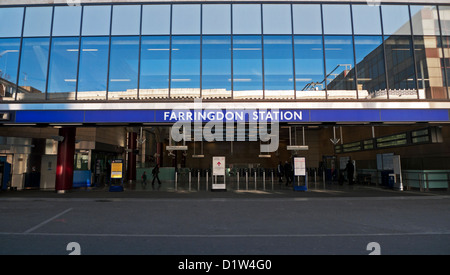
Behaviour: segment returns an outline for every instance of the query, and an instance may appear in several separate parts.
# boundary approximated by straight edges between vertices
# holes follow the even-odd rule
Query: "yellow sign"
[[[116,160],[111,163],[111,178],[122,178],[122,174],[123,166],[122,160]]]

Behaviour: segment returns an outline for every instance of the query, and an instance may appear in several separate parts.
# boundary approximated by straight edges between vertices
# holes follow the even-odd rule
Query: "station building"
[[[189,177],[202,177],[202,182],[211,176],[214,156],[223,156],[231,188],[240,188],[236,183],[246,173],[267,178],[276,173],[278,164],[291,163],[294,156],[303,157],[310,182],[337,180],[347,161],[352,160],[356,168],[356,180],[384,185],[382,178],[400,167],[403,185],[414,188],[448,188],[450,176],[450,5],[446,0],[423,1],[212,1],[31,0],[1,0],[0,6],[0,168],[2,189],[49,189],[63,192],[77,187],[103,186],[111,181],[111,162],[123,160],[123,181],[137,183],[146,170],[150,181],[152,167],[159,163],[163,181],[172,182],[175,176],[189,170]]]

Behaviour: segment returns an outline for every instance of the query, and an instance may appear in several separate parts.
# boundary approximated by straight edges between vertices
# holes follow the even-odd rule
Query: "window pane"
[[[356,91],[354,83],[354,78],[353,45],[351,36],[327,36],[325,39],[325,50],[326,64],[328,99],[339,98],[339,99],[346,98],[356,98]]]
[[[442,71],[446,70],[446,77],[447,77],[445,81],[447,85],[447,89],[448,93],[447,98],[450,98],[450,51],[450,37],[443,37],[442,42],[442,46],[444,49],[444,57],[441,61],[441,69]]]
[[[350,5],[323,5],[323,10],[324,32],[326,34],[352,34],[351,18],[350,9]]]
[[[176,36],[172,38],[172,41],[171,89],[170,92],[171,97],[200,97],[200,36]]]
[[[324,70],[323,49],[322,36],[294,36],[295,65],[297,98],[309,98],[307,99],[325,98],[324,85],[325,81]]]
[[[91,99],[106,99],[106,89],[108,65],[109,37],[83,37],[81,43],[81,49],[80,56],[78,88],[77,98],[78,100]]]
[[[300,4],[302,5],[293,5],[293,14],[294,34],[322,34],[321,10],[320,5],[306,5]]]
[[[14,100],[15,96],[15,86],[17,79],[17,74],[19,58],[20,44],[20,39],[0,39],[0,97],[4,100]]]
[[[203,36],[202,51],[202,98],[210,98],[221,97],[219,98],[231,97],[231,40],[230,36]]]
[[[410,35],[411,33],[409,13],[408,6],[404,5],[381,5],[382,10],[383,26],[385,35]]]
[[[202,27],[203,34],[231,34],[231,8],[229,4],[212,4],[210,5],[206,4],[203,5],[202,16],[203,16]]]
[[[170,34],[170,5],[144,5],[142,13],[142,35],[166,34]]]
[[[48,86],[48,98],[61,100],[68,99],[72,100],[75,99],[75,95],[77,79],[77,71],[79,40],[78,38],[52,38],[52,44],[50,62]]]
[[[112,31],[112,35],[140,35],[140,16],[141,10],[140,12],[141,6],[139,5],[117,5],[113,7]]]
[[[439,23],[437,11],[437,6],[422,6],[410,5],[412,22],[413,32],[414,35],[440,35]]]
[[[293,65],[292,36],[264,36],[264,68],[265,78],[264,76],[265,84],[265,98],[294,98]]]
[[[442,34],[444,36],[449,36],[450,34],[450,6],[439,6],[439,11],[440,19]]]
[[[263,4],[263,26],[264,34],[292,34],[291,10],[291,5],[267,4]]]
[[[439,37],[433,36],[414,36],[414,42],[417,74],[418,78],[419,98],[443,99],[447,98],[445,79],[441,60],[443,60],[442,48],[442,44]]]
[[[52,36],[78,36],[80,32],[81,16],[81,6],[60,6],[55,7],[54,16],[53,29]]]
[[[358,93],[359,99],[377,99],[378,96],[382,96],[386,94],[386,88],[385,69],[383,49],[382,41],[382,37],[378,36],[355,36],[355,53],[356,57]]]
[[[52,17],[52,13],[53,7],[26,7],[26,13],[24,31],[24,36],[50,36],[51,23]]]
[[[141,46],[141,57],[140,80],[139,98],[143,99],[147,98],[168,97],[169,81],[170,46],[170,38],[167,36],[152,36],[150,37],[142,37]]]
[[[22,33],[22,28],[24,8],[0,8],[0,37],[20,37]]]
[[[353,20],[354,26],[354,34],[369,34],[380,35],[382,34],[381,27],[380,8],[379,6],[359,5],[352,5]]]
[[[45,99],[45,91],[47,71],[49,47],[49,38],[29,38],[23,40],[19,77],[19,81],[18,85],[24,89],[19,89],[18,100],[41,100]]]
[[[261,5],[257,4],[233,4],[233,34],[261,34]]]
[[[108,100],[119,99],[137,99],[137,85],[139,58],[139,37],[112,37],[111,40],[110,68],[108,94]]]
[[[200,5],[173,5],[172,10],[173,8],[172,15],[172,34],[200,34]]]
[[[415,73],[414,66],[412,48],[412,42],[410,36],[389,36],[385,42],[386,56],[389,90],[389,98],[394,99],[406,99],[417,98]]]
[[[237,36],[233,38],[233,87],[234,91],[233,96],[235,99],[256,98],[263,98],[262,67],[262,44],[261,37],[257,36]]]
[[[83,18],[82,35],[109,35],[110,33],[111,6],[84,6],[83,14]]]

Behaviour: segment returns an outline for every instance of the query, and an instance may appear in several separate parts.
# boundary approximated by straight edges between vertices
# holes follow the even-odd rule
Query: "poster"
[[[214,157],[213,158],[213,164],[212,162],[213,170],[213,176],[225,176],[225,157],[223,156],[216,156]]]
[[[303,157],[295,157],[294,160],[294,175],[297,176],[305,176],[306,174],[306,165],[305,158]]]
[[[212,186],[212,190],[226,190],[225,177],[225,157],[223,156],[215,156],[217,157],[213,157],[212,166],[213,166],[212,173],[214,178],[213,181]],[[222,177],[218,176],[223,176],[223,179]]]
[[[111,178],[121,179],[122,177],[123,165],[123,161],[121,160],[114,160],[111,164]]]

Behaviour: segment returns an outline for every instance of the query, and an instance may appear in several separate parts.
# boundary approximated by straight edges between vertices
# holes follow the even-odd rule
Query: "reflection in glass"
[[[379,6],[359,5],[352,5],[353,22],[354,30],[354,34],[381,35],[381,27],[380,8]]]
[[[15,86],[17,79],[17,74],[19,58],[20,44],[20,39],[0,39],[0,100],[14,100],[15,96]]]
[[[355,50],[357,74],[358,96],[359,99],[375,99],[379,96],[384,97],[386,94],[386,85],[385,68],[383,48],[382,41],[383,43],[382,36],[355,36]]]
[[[261,4],[233,4],[233,34],[261,34]]]
[[[293,20],[294,34],[322,34],[321,9],[320,5],[311,5],[295,4],[291,7],[293,7]]]
[[[281,4],[263,4],[263,30],[264,34],[292,34],[291,13],[291,5]]]
[[[441,31],[443,36],[450,36],[450,6],[441,6],[443,5],[439,6],[439,13],[440,19]]]
[[[111,6],[83,6],[83,16],[82,35],[109,35],[110,33]]]
[[[325,99],[325,86],[324,88],[325,80],[324,72],[323,49],[322,36],[295,36],[294,39],[295,67],[296,91],[296,98],[313,99],[320,98]]]
[[[142,37],[141,45],[140,84],[139,97],[140,99],[155,98],[165,98],[169,96],[169,74],[170,52],[170,40],[169,36],[150,36],[148,37]]]
[[[106,99],[106,91],[108,64],[109,41],[109,37],[82,37],[81,46],[79,70],[78,90],[77,97],[78,100],[91,99]]]
[[[203,36],[202,49],[202,98],[227,98],[231,97],[231,40],[230,36]]]
[[[24,29],[24,36],[28,37],[31,36],[50,36],[51,25],[53,9],[52,7],[27,7],[26,10]]]
[[[437,6],[424,6],[410,5],[411,12],[411,16],[413,32],[414,35],[440,35],[439,23],[437,11]]]
[[[132,37],[111,37],[110,62],[109,82],[108,91],[108,99],[114,100],[117,99],[137,99],[137,86],[139,58],[139,37],[136,36]]]
[[[79,43],[79,38],[53,38],[52,41],[48,85],[48,99],[66,100],[67,99],[71,100],[75,99],[75,95],[77,79],[77,68],[79,49],[78,51]]]
[[[56,6],[54,12],[54,16],[53,29],[52,36],[78,36],[80,32],[81,16],[81,10],[82,10],[81,6]]]
[[[382,5],[383,30],[385,35],[410,35],[411,33],[409,13],[408,5]]]
[[[181,5],[172,5],[172,34],[200,34],[200,5],[194,4],[185,4]]]
[[[417,98],[416,84],[411,37],[407,36],[390,36],[385,40],[386,62],[388,78],[389,94],[389,99],[406,99]]]
[[[231,6],[228,4],[204,4],[202,11],[202,30],[203,34],[231,34]]]
[[[140,31],[140,23],[141,5],[115,5],[113,7],[112,30],[112,35],[139,35]]]
[[[294,98],[293,56],[292,45],[292,36],[264,36],[264,65],[265,97],[266,99],[277,98]]]
[[[23,20],[24,8],[0,8],[0,37],[20,37],[22,33],[22,24]]]
[[[142,35],[155,35],[170,34],[170,12],[171,8],[170,5],[143,5],[142,9]]]
[[[47,73],[49,46],[49,38],[25,38],[23,41],[18,85],[21,87],[18,91],[19,93],[17,99],[20,100],[41,100],[45,99],[45,90]]]
[[[336,98],[340,99],[345,98],[356,98],[356,91],[354,81],[353,43],[351,36],[325,36],[325,49],[326,67],[328,98],[331,99]]]
[[[200,97],[200,36],[174,36],[172,39],[171,82],[170,97]]]
[[[445,79],[445,72],[442,65],[443,57],[440,38],[436,36],[414,36],[415,57],[416,63],[416,69],[418,78],[419,98],[442,99],[446,99],[447,95]]]
[[[262,66],[262,42],[260,36],[235,36],[233,39],[233,94],[234,99],[257,98],[263,98]]]
[[[450,37],[446,36],[442,38],[442,46],[444,49],[444,57],[441,61],[441,64],[442,70],[445,72],[442,74],[446,75],[446,81],[448,94],[447,92],[447,98],[450,98],[450,50]]]
[[[326,34],[352,34],[351,16],[350,9],[350,5],[323,5],[323,10],[324,32]]]

